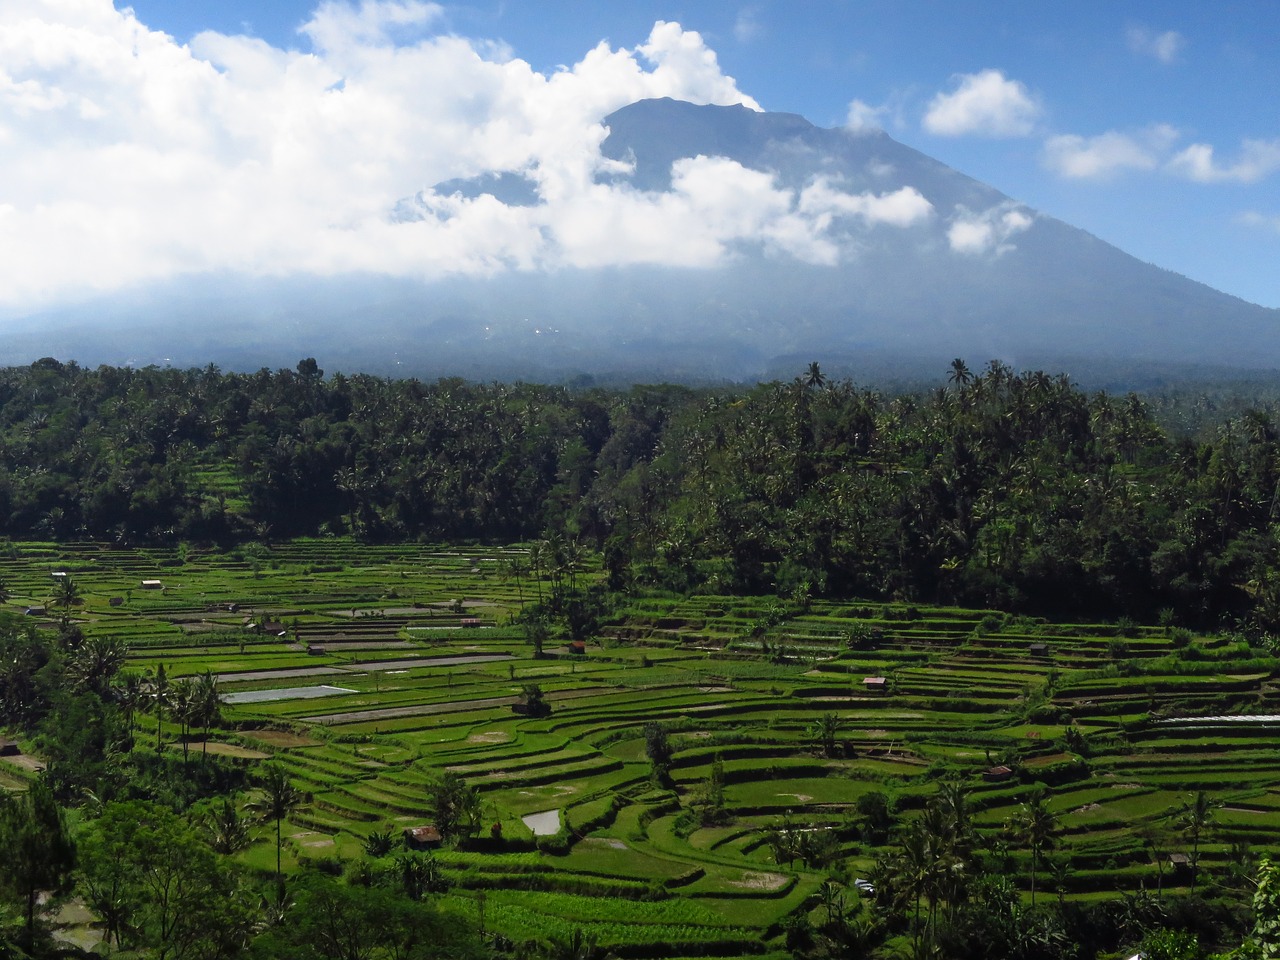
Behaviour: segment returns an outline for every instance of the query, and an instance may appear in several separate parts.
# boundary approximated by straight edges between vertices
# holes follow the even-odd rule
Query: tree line
[[[1269,631],[1279,620],[1280,431],[1269,412],[1251,408],[1195,435],[1170,435],[1141,397],[1082,392],[1065,375],[1015,371],[997,361],[976,372],[958,359],[933,390],[894,397],[824,376],[816,364],[793,380],[740,388],[645,386],[614,390],[440,380],[432,383],[324,373],[309,359],[290,370],[226,373],[217,369],[87,368],[46,360],[0,371],[0,537],[214,544],[337,533],[374,541],[436,539],[510,541],[550,536],[602,552],[614,589],[640,584],[676,590],[954,602],[1053,615],[1124,617],[1220,627],[1225,615],[1245,629]]]

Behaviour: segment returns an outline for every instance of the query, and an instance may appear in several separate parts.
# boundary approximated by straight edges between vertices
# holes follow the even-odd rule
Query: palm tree
[[[1057,816],[1044,805],[1044,793],[1038,791],[1029,802],[1022,804],[1017,823],[1017,829],[1022,838],[1030,844],[1032,855],[1031,882],[1031,905],[1035,906],[1036,886],[1036,875],[1042,850],[1051,848],[1057,828]]]
[[[57,583],[52,601],[54,605],[61,608],[62,612],[59,619],[59,625],[62,636],[62,643],[68,648],[78,645],[78,631],[70,631],[70,618],[71,608],[79,605],[82,601],[82,596],[72,578],[68,574],[57,579]]]
[[[1192,841],[1191,867],[1192,871],[1192,892],[1196,889],[1198,878],[1199,846],[1202,838],[1212,824],[1214,817],[1213,810],[1220,804],[1203,791],[1198,791],[1192,798],[1184,802],[1180,822],[1184,832]]]
[[[503,577],[514,580],[517,590],[519,605],[522,611],[524,606],[523,587],[523,577],[527,570],[525,562],[519,557],[513,557],[503,565]]]
[[[826,385],[827,378],[821,373],[819,363],[816,361],[809,363],[804,380],[805,385],[810,388],[821,389]]]
[[[192,689],[191,715],[193,722],[204,728],[204,733],[202,741],[202,758],[207,756],[207,747],[210,727],[221,720],[220,706],[221,702],[217,687],[217,677],[207,670],[195,679]]]
[[[920,822],[916,821],[903,837],[900,851],[893,861],[892,870],[895,888],[900,890],[903,900],[914,902],[914,920],[912,924],[912,932],[915,952],[919,953],[922,931],[920,922],[921,904],[929,885],[934,856],[933,843]]]
[[[972,374],[964,360],[960,358],[955,358],[951,363],[951,372],[949,376],[949,381],[956,384],[961,387],[966,386],[972,382],[974,378]]]
[[[71,654],[68,666],[68,673],[74,686],[80,689],[92,690],[100,695],[105,694],[111,680],[125,663],[128,651],[127,645],[118,637],[90,637]]]
[[[222,803],[206,814],[204,821],[208,833],[210,845],[215,852],[226,855],[231,855],[249,847],[252,843],[248,821],[240,816],[230,796],[222,798]]]
[[[283,901],[284,881],[281,866],[282,836],[282,822],[290,812],[302,803],[303,795],[291,784],[285,771],[279,765],[272,763],[264,766],[260,783],[262,794],[259,798],[246,804],[245,808],[255,813],[260,822],[274,821],[276,829],[277,862],[276,873],[279,899]]]
[[[543,567],[545,559],[543,546],[541,542],[533,542],[529,547],[527,554],[529,571],[534,583],[537,595],[537,601],[540,605],[543,601],[542,586]]]
[[[58,578],[53,599],[53,604],[64,609],[64,616],[67,616],[71,607],[79,605],[82,601],[82,597],[73,579],[68,574]]]
[[[170,687],[164,665],[160,664],[148,683],[151,702],[151,708],[155,711],[157,721],[156,734],[156,750],[159,754],[162,749],[162,737],[161,726],[164,715],[170,706]]]
[[[112,688],[112,696],[124,714],[128,733],[132,740],[136,713],[145,709],[147,695],[146,678],[141,674],[130,672],[121,675],[118,681]]]
[[[189,732],[192,721],[194,706],[194,682],[188,678],[184,678],[174,683],[171,689],[169,706],[172,718],[179,722],[184,764],[188,761],[189,754]]]

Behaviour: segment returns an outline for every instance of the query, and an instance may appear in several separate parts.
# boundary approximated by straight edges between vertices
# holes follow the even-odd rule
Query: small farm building
[[[163,584],[161,580],[157,579],[145,579],[141,581],[141,589],[158,590],[163,589]]]
[[[438,847],[442,844],[443,838],[438,828],[434,825],[424,825],[418,827],[406,828],[403,833],[405,845],[411,850],[423,850]]]
[[[1012,778],[1014,774],[1013,770],[1007,766],[1003,765],[999,765],[986,769],[982,775],[984,780],[988,782],[1001,782],[1006,781]]]
[[[520,716],[541,717],[550,715],[551,711],[550,705],[541,696],[537,697],[521,696],[511,707],[512,712]]]

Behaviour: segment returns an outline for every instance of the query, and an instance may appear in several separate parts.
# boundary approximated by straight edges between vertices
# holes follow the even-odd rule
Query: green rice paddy
[[[1009,838],[1005,824],[1041,785],[1060,827],[1054,856],[1066,865],[1068,896],[1092,897],[1187,882],[1153,859],[1187,847],[1176,815],[1192,790],[1207,790],[1220,805],[1202,848],[1202,874],[1226,876],[1246,843],[1255,854],[1275,850],[1280,836],[1280,721],[1165,723],[1170,718],[1280,715],[1275,663],[1266,653],[1220,637],[1198,637],[1178,651],[1165,628],[1113,626],[1028,622],[982,611],[818,601],[762,628],[776,598],[633,597],[577,655],[554,639],[538,659],[511,618],[546,585],[504,577],[505,562],[522,548],[364,544],[333,538],[230,551],[117,549],[102,545],[16,544],[0,565],[13,607],[50,622],[55,572],[72,575],[84,600],[71,614],[87,636],[116,636],[130,645],[128,670],[149,671],[163,664],[171,678],[214,672],[227,702],[209,748],[234,763],[281,762],[309,799],[286,823],[286,863],[357,858],[370,831],[429,823],[427,784],[448,770],[480,790],[494,834],[437,853],[455,884],[443,899],[492,931],[519,940],[585,931],[629,956],[738,955],[767,950],[790,913],[814,909],[817,885],[848,862],[866,868],[882,850],[863,840],[858,800],[877,791],[896,804],[898,822],[913,817],[944,778],[967,784],[982,839],[1009,843],[1017,878],[1027,888],[1030,854]],[[835,862],[822,866],[775,862],[765,838],[784,821],[805,828],[831,828],[839,844]],[[672,791],[655,787],[645,753],[644,726],[663,723],[675,749]],[[719,765],[728,821],[705,827],[681,819]],[[568,829],[544,850],[521,818],[558,809]],[[518,716],[511,708],[530,682],[539,683],[553,708],[549,717]],[[274,868],[274,838],[265,831],[243,861],[264,873]],[[836,717],[836,750],[822,751],[813,730],[824,714]],[[0,787],[19,786],[31,770],[3,763]],[[851,649],[850,631],[876,638]],[[161,724],[172,747],[178,728]]]

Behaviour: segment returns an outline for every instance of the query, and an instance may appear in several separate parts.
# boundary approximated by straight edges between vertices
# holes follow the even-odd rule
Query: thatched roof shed
[[[404,842],[409,849],[417,850],[428,849],[440,846],[443,841],[443,837],[438,828],[432,824],[417,827],[407,828],[403,831]]]

